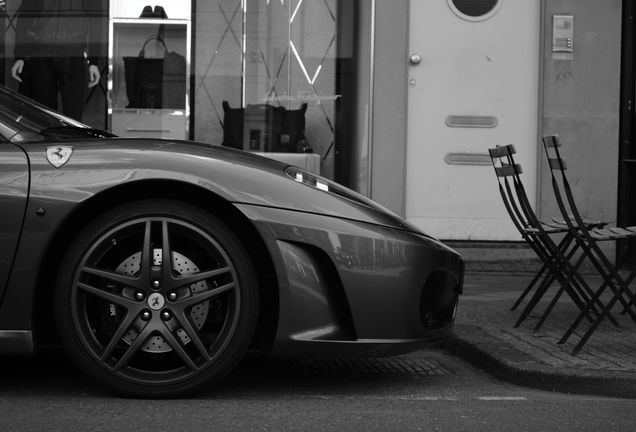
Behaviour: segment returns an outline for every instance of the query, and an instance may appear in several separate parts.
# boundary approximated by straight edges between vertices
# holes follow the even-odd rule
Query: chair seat
[[[524,229],[524,232],[531,234],[538,234],[543,230],[544,232],[549,234],[564,233],[568,232],[568,228],[567,225],[559,225],[551,223],[541,222],[541,229],[533,227],[528,227]]]
[[[566,222],[562,219],[555,218],[550,222],[541,221],[541,227],[547,234],[565,233],[569,231],[569,228]],[[583,219],[584,222],[588,230],[597,229],[605,227],[608,223],[607,222],[588,220],[590,219]],[[523,230],[530,234],[535,234],[539,232],[539,228],[528,227]]]
[[[595,220],[584,218],[582,220],[588,229],[599,228],[603,228],[609,224],[609,222]],[[564,219],[560,218],[553,218],[552,221],[559,225],[563,225],[568,226]],[[574,221],[574,217],[570,215],[570,221]]]
[[[594,229],[589,231],[590,236],[597,241],[603,241],[610,240],[623,239],[631,237],[636,237],[636,226],[632,226],[630,227],[615,227],[599,229]]]

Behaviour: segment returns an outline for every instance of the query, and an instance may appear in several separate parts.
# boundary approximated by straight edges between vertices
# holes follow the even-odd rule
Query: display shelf
[[[143,7],[132,7],[123,0],[111,2],[109,24],[108,120],[110,130],[117,135],[127,137],[153,137],[183,139],[189,138],[190,105],[189,90],[191,32],[190,5],[181,1],[177,9],[174,1],[158,2],[172,18],[140,17]]]

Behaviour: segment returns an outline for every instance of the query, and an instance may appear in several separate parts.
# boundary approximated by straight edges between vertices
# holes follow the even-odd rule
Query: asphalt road
[[[298,361],[266,360],[254,357],[242,362],[237,370],[218,386],[193,398],[178,400],[140,400],[116,398],[104,392],[80,374],[61,352],[51,352],[36,358],[0,358],[0,431],[280,431],[284,430],[303,431],[533,431],[537,430],[572,431],[634,431],[636,423],[636,400],[630,400],[541,392],[500,382],[467,364],[440,351],[421,351],[410,355],[396,358],[370,360]]]

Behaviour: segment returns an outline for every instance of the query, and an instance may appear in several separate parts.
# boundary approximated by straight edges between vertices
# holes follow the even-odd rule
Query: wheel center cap
[[[147,300],[148,306],[153,310],[157,310],[162,309],[165,304],[165,299],[163,295],[159,293],[153,293],[151,294],[150,294]]]

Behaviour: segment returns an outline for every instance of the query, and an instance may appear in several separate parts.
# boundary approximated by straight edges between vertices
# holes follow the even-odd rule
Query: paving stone
[[[524,306],[513,312],[510,307],[523,290],[533,274],[502,273],[466,273],[465,294],[461,299],[456,322],[456,338],[446,346],[494,374],[518,383],[543,386],[566,391],[616,395],[636,398],[636,324],[627,314],[621,314],[621,306],[615,307],[614,315],[620,326],[615,327],[605,319],[576,356],[571,352],[589,325],[586,321],[563,345],[556,344],[580,312],[567,296],[562,297],[540,330],[532,331],[538,319],[527,318],[518,329],[513,327]],[[585,276],[591,287],[600,286],[601,279],[591,276]],[[537,317],[549,303],[548,296],[537,305]],[[481,268],[496,269],[494,265],[485,266],[481,262]]]
[[[429,358],[413,358],[389,357],[387,358],[348,358],[326,359],[302,359],[294,362],[294,367],[301,372],[336,374],[396,374],[419,375],[449,375],[454,372],[435,359]]]

